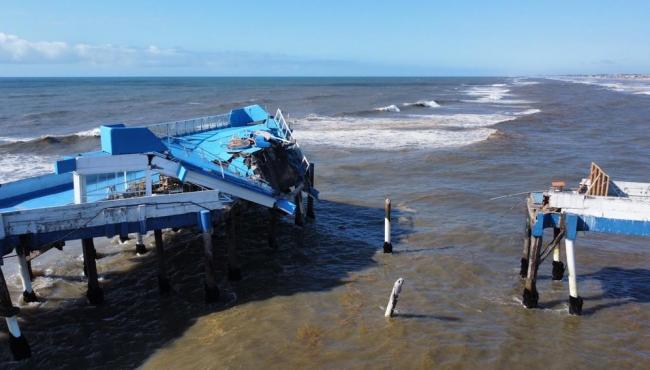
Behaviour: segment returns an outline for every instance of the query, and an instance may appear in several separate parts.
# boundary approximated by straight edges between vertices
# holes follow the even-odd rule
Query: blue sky
[[[522,75],[588,73],[650,73],[650,1],[409,1],[355,0],[339,1],[120,1],[21,1],[0,0],[0,76],[55,76],[172,75],[224,76],[365,75]]]

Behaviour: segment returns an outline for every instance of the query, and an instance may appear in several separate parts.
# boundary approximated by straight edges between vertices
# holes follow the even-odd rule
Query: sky
[[[547,1],[432,1],[407,0],[397,1],[370,0],[288,1],[219,1],[140,1],[0,0],[0,76],[476,76],[545,75],[607,73],[650,73],[650,1],[551,0]]]

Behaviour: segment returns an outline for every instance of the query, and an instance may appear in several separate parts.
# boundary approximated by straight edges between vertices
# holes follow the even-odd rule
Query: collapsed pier
[[[596,164],[592,163],[589,177],[582,180],[577,189],[565,189],[564,181],[553,181],[551,189],[545,192],[533,192],[528,196],[526,212],[527,216],[520,270],[520,276],[526,280],[523,295],[523,305],[528,308],[538,307],[539,294],[536,288],[536,283],[539,266],[551,253],[553,254],[552,271],[552,280],[562,281],[566,268],[568,272],[569,292],[569,314],[582,315],[583,300],[578,293],[576,262],[576,242],[577,231],[607,233],[637,236],[650,236],[650,183],[614,181]],[[544,247],[543,243],[543,235],[546,228],[553,228],[553,240]],[[561,261],[561,240],[565,239],[566,265]]]
[[[53,173],[0,185],[0,265],[4,264],[4,257],[15,251],[23,289],[22,299],[28,303],[39,300],[32,286],[31,261],[51,248],[63,248],[68,240],[81,240],[84,270],[88,285],[86,296],[90,304],[97,305],[103,302],[103,290],[98,281],[94,238],[101,237],[127,239],[135,233],[137,253],[147,253],[142,237],[153,230],[159,268],[158,283],[162,294],[170,290],[170,283],[166,273],[162,229],[196,227],[203,236],[205,275],[205,302],[216,302],[219,298],[213,253],[212,234],[224,218],[230,233],[235,231],[239,204],[249,202],[269,209],[269,246],[275,246],[275,223],[281,214],[295,216],[295,224],[302,225],[306,217],[314,217],[314,201],[319,195],[314,186],[314,166],[303,153],[281,111],[271,115],[257,105],[232,110],[229,114],[134,127],[121,124],[104,125],[100,127],[101,150],[73,155],[56,161]],[[19,309],[13,305],[3,273],[0,268],[0,314],[7,322],[12,355],[18,360],[30,357],[31,350],[17,322]],[[241,277],[235,245],[228,245],[228,278],[235,280]]]

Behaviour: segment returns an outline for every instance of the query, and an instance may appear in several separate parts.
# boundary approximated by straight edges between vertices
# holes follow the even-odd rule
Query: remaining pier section
[[[579,316],[582,312],[583,300],[579,294],[577,280],[576,240],[578,231],[585,231],[642,236],[650,236],[650,183],[614,181],[598,166],[592,163],[589,177],[581,181],[577,189],[564,190],[564,182],[554,181],[549,191],[531,193],[527,202],[527,219],[524,238],[524,243],[520,274],[525,280],[523,303],[527,308],[537,307],[539,296],[536,287],[536,282],[539,264],[549,255],[553,253],[553,280],[562,280],[565,269],[564,265],[560,260],[561,239],[565,239],[566,267],[568,271],[569,291],[569,312]],[[554,228],[554,239],[544,247],[543,242],[543,233],[545,228]]]

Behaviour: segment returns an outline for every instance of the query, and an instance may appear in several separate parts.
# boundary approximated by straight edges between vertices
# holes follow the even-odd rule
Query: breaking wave
[[[392,105],[385,106],[383,107],[375,108],[376,111],[397,112],[400,112],[399,106],[398,108],[397,105],[392,104]]]
[[[434,100],[428,100],[430,101],[424,100],[420,100],[416,102],[407,103],[403,103],[403,106],[410,107],[416,107],[433,108],[440,107],[440,104]]]
[[[349,149],[357,149],[368,148],[376,150],[414,150],[461,147],[487,140],[492,135],[498,131],[490,127],[502,122],[513,120],[525,115],[539,113],[538,109],[530,109],[525,111],[503,114],[463,114],[441,115],[408,115],[403,118],[377,118],[335,117],[311,115],[295,123],[296,130],[294,134],[298,140],[309,145],[323,145]]]

